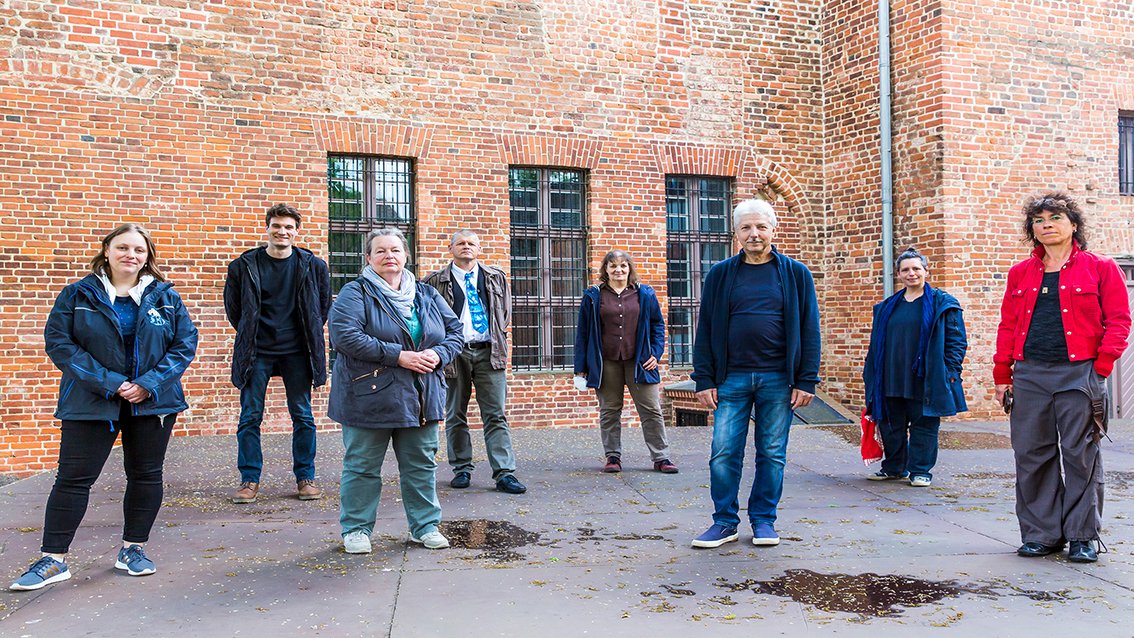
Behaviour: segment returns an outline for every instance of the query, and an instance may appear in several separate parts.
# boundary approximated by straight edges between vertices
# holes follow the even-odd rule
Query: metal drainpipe
[[[891,140],[891,70],[890,47],[890,7],[889,0],[879,0],[878,8],[879,34],[879,77],[880,99],[881,183],[882,215],[882,251],[884,286],[885,298],[894,293],[893,253],[893,212]]]

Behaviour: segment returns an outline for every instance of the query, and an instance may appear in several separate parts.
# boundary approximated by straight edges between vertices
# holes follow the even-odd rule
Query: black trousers
[[[115,422],[113,432],[108,421],[63,421],[56,480],[47,502],[41,552],[62,554],[67,552],[87,509],[91,487],[98,478],[119,434],[122,438],[123,458],[127,484],[123,504],[124,523],[122,539],[127,542],[143,543],[147,541],[163,499],[163,463],[176,415],[169,415],[163,420],[157,416],[126,416]]]

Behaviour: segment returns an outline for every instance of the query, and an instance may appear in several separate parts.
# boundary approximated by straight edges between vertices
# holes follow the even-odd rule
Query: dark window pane
[[[536,239],[520,238],[513,237],[511,241],[512,252],[511,263],[512,278],[511,280],[513,297],[531,296],[535,297],[540,295],[539,250],[540,241]]]
[[[577,322],[577,309],[572,307],[554,309],[552,314],[553,330],[552,363],[553,367],[574,367],[574,340]]]
[[[689,251],[689,244],[680,242],[667,242],[668,293],[670,297],[688,297],[692,296]]]
[[[727,258],[729,248],[729,244],[723,243],[701,243],[700,278],[703,281],[708,272],[714,264]]]
[[[514,367],[530,369],[540,367],[540,352],[541,348],[540,327],[540,312],[538,308],[532,308],[521,306],[513,306],[513,345],[512,354]]]
[[[672,197],[667,197],[666,208],[667,231],[686,231],[690,230],[690,220],[688,206],[688,200],[684,197]]]
[[[585,243],[582,239],[551,240],[551,274],[552,296],[557,297],[577,297],[581,295],[587,281],[586,270],[586,262]]]
[[[332,231],[329,236],[328,265],[331,273],[332,291],[335,295],[347,283],[354,280],[358,275],[364,263],[362,245],[365,235],[364,233],[351,232],[338,232]]]
[[[688,308],[672,307],[669,312],[668,331],[670,347],[670,364],[676,366],[688,366],[692,364],[692,347],[694,330],[692,323],[693,311]]]
[[[1119,121],[1119,192],[1123,195],[1134,195],[1134,116],[1120,116]]]

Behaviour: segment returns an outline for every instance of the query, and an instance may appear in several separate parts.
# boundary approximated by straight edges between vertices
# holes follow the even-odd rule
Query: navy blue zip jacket
[[[256,354],[256,340],[260,318],[261,278],[255,254],[266,249],[262,246],[245,252],[229,263],[224,290],[224,305],[227,318],[237,333],[234,344],[231,369],[231,381],[236,388],[243,388],[249,379]],[[327,382],[326,350],[323,327],[327,321],[332,301],[329,273],[326,263],[307,249],[293,246],[299,257],[299,270],[297,282],[297,307],[303,326],[314,388],[319,387]]]
[[[791,386],[813,394],[817,385],[821,351],[821,340],[818,305],[812,274],[805,265],[780,253],[773,247],[772,257],[776,261],[783,289],[784,305],[784,329],[786,337],[786,370]],[[742,252],[715,265],[710,269],[702,289],[701,303],[693,354],[694,371],[691,376],[698,392],[719,387],[724,381],[729,371],[728,364],[729,303],[739,266],[744,257]]]
[[[594,286],[584,291],[580,305],[574,350],[574,370],[576,374],[586,374],[588,387],[597,388],[601,386],[602,366],[602,351],[600,317],[600,287]],[[664,322],[655,291],[648,285],[638,284],[640,309],[636,332],[634,382],[640,384],[656,384],[660,382],[659,368],[647,371],[641,365],[652,356],[660,362],[664,353],[665,339]]]
[[[346,426],[372,429],[418,427],[427,423],[444,419],[447,383],[442,370],[462,352],[464,343],[462,323],[434,287],[415,281],[417,292],[414,302],[422,330],[422,339],[416,348],[398,311],[372,283],[361,277],[343,286],[333,305],[329,321],[329,334],[336,356],[328,406],[328,418]],[[398,365],[398,358],[403,350],[423,350],[432,348],[442,360],[437,369],[427,374],[419,374]]]
[[[127,370],[127,353],[114,308],[101,280],[92,273],[79,281],[66,286],[56,300],[44,330],[46,351],[51,360],[62,372],[59,400],[54,416],[59,419],[116,421],[120,418],[121,402],[115,393],[123,382],[130,381],[146,389],[151,396],[132,407],[133,415],[166,415],[183,411],[188,407],[183,394],[180,378],[194,358],[199,334],[171,283],[154,281],[144,291],[137,315],[135,346],[135,370]]]
[[[934,310],[924,356],[924,386],[923,415],[931,417],[952,416],[968,409],[964,394],[962,380],[963,363],[967,348],[967,337],[960,304],[952,295],[926,285],[927,293],[935,297]],[[881,394],[882,370],[878,363],[884,349],[884,326],[879,325],[879,314],[885,303],[892,303],[905,293],[903,289],[873,307],[874,320],[863,375],[867,410],[879,423],[887,421],[884,403],[876,405]]]

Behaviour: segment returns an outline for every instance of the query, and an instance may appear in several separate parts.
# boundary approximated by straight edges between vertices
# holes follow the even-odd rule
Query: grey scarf
[[[407,270],[402,270],[399,290],[395,290],[380,276],[368,265],[362,270],[362,277],[374,284],[389,302],[398,310],[400,314],[408,320],[412,316],[416,294],[416,277]]]

